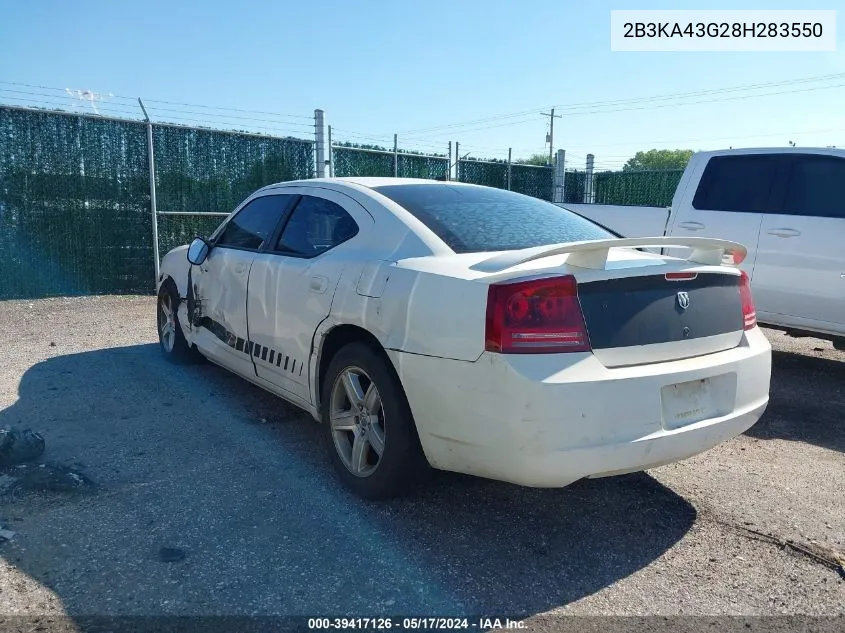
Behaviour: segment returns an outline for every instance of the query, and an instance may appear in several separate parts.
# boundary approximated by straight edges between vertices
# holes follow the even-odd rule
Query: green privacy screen
[[[658,206],[670,206],[676,189],[684,170],[640,171],[614,172],[599,172],[594,174],[595,203],[623,205]]]
[[[150,293],[154,286],[153,253],[146,123],[51,111],[0,106],[0,299],[107,293]],[[245,196],[268,183],[314,177],[313,141],[159,124],[152,125],[155,156],[157,204],[159,212],[230,212]],[[593,202],[606,204],[669,206],[683,170],[642,172],[598,172],[593,175]],[[395,173],[393,152],[333,147],[334,176],[391,176]],[[198,234],[208,235],[221,222],[221,217],[159,216],[159,246],[161,255]],[[512,164],[510,189],[546,200],[552,199],[554,175],[553,168]],[[449,172],[449,158],[399,151],[397,169],[399,177],[442,178]],[[459,168],[460,180],[500,188],[508,188],[506,161],[461,160]],[[587,175],[581,171],[565,174],[565,201],[584,202]]]
[[[507,188],[507,162],[499,162],[475,160],[460,160],[458,167],[458,180],[462,182],[487,186],[503,189]]]
[[[511,164],[510,190],[549,201],[553,200],[554,170],[550,167],[534,166],[518,164]],[[506,189],[508,188],[508,164],[504,161],[461,160],[459,164],[459,181],[464,182]]]
[[[267,184],[314,177],[313,142],[172,126],[158,125],[153,127],[156,177],[157,207],[159,211],[229,212],[254,191]],[[161,256],[172,248],[190,241],[196,234],[208,236],[224,218],[220,217],[207,218],[192,216],[159,216],[159,247]]]
[[[432,179],[443,177],[449,172],[449,160],[445,157],[424,155],[399,151],[396,157],[396,164],[394,168],[394,154],[387,151],[340,147],[332,147],[333,176],[337,177],[393,177],[395,169],[397,177]]]
[[[653,171],[644,171],[594,172],[593,177],[593,202],[598,204],[621,205],[656,206],[661,207],[670,206],[676,189],[684,170],[657,170]],[[565,183],[564,202],[585,203],[586,171],[572,171],[565,174]]]
[[[0,298],[24,298],[95,293],[150,292],[153,276],[152,246],[145,125],[139,123],[106,120],[89,117],[0,108]]]
[[[0,107],[0,299],[107,293],[150,293],[154,287],[146,123],[72,114]],[[313,176],[313,142],[163,125],[153,125],[158,209],[164,211],[228,212],[252,191],[269,183]],[[209,233],[221,218],[159,217],[160,253],[187,241],[196,233]]]

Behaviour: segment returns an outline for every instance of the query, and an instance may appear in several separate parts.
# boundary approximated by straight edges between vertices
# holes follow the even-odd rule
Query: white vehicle
[[[686,458],[743,432],[757,421],[769,401],[771,347],[757,325],[747,277],[722,260],[741,261],[746,249],[729,241],[695,238],[617,239],[585,219],[549,203],[507,191],[450,182],[363,178],[310,180],[277,184],[260,189],[235,210],[210,238],[174,249],[163,258],[158,295],[158,323],[162,353],[177,361],[197,353],[310,412],[323,425],[339,475],[356,493],[373,498],[395,494],[425,465],[531,486],[560,487],[579,479],[636,471]],[[635,250],[643,245],[693,247],[686,260]]]
[[[741,266],[751,279],[759,321],[797,336],[809,335],[832,340],[836,349],[845,349],[845,184],[845,149],[770,148],[701,152],[693,155],[677,188],[670,210],[598,205],[562,205],[622,235],[710,236],[740,242],[748,248],[748,256]]]

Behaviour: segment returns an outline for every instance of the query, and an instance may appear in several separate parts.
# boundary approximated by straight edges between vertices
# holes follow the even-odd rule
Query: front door
[[[249,350],[249,335],[247,317],[247,289],[250,271],[256,256],[273,233],[285,211],[285,202],[289,199],[279,196],[265,195],[249,201],[221,226],[212,239],[212,247],[205,261],[201,265],[191,267],[191,317],[195,330],[192,340],[202,352],[213,360],[241,374],[254,375],[254,367]]]
[[[361,227],[372,223],[372,218],[360,204],[344,194],[316,188],[296,188],[303,193],[290,213],[277,240],[255,258],[250,275],[247,308],[251,340],[259,347],[253,354],[258,376],[307,402],[314,402],[310,391],[309,363],[312,353],[313,337],[318,326],[330,313],[333,298],[341,276],[350,263],[356,260],[355,238]]]

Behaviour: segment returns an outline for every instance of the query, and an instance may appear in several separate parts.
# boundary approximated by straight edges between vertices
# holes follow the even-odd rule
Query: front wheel
[[[169,280],[162,284],[158,295],[157,308],[157,326],[161,351],[168,360],[175,363],[186,363],[193,362],[199,359],[199,354],[194,347],[189,344],[185,338],[178,316],[179,296],[175,286],[172,281]]]
[[[424,461],[409,406],[400,382],[386,358],[365,344],[353,343],[342,348],[331,361],[323,383],[321,403],[322,421],[335,468],[344,483],[360,496],[371,499],[389,498],[403,492],[421,471]]]

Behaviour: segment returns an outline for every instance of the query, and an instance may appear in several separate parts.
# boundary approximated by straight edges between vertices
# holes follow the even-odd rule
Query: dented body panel
[[[250,197],[279,194],[312,196],[338,203],[354,220],[359,230],[353,238],[311,258],[293,257],[264,249],[254,252],[213,247],[204,268],[187,263],[185,246],[169,252],[162,262],[162,279],[172,278],[183,300],[179,314],[185,338],[213,360],[320,418],[320,367],[329,361],[323,354],[325,342],[337,326],[356,326],[376,338],[400,376],[426,457],[434,467],[537,486],[563,486],[581,477],[637,470],[692,455],[744,430],[759,418],[768,400],[770,347],[758,329],[724,336],[660,343],[660,351],[647,345],[580,353],[506,356],[485,351],[485,322],[490,284],[548,275],[573,275],[580,284],[672,273],[740,275],[737,269],[611,246],[603,240],[601,258],[585,257],[589,244],[575,251],[555,247],[550,255],[513,255],[506,251],[457,254],[413,215],[371,187],[404,182],[398,179],[318,179],[268,186]],[[661,407],[662,389],[701,379],[712,385],[707,416],[674,428]]]

